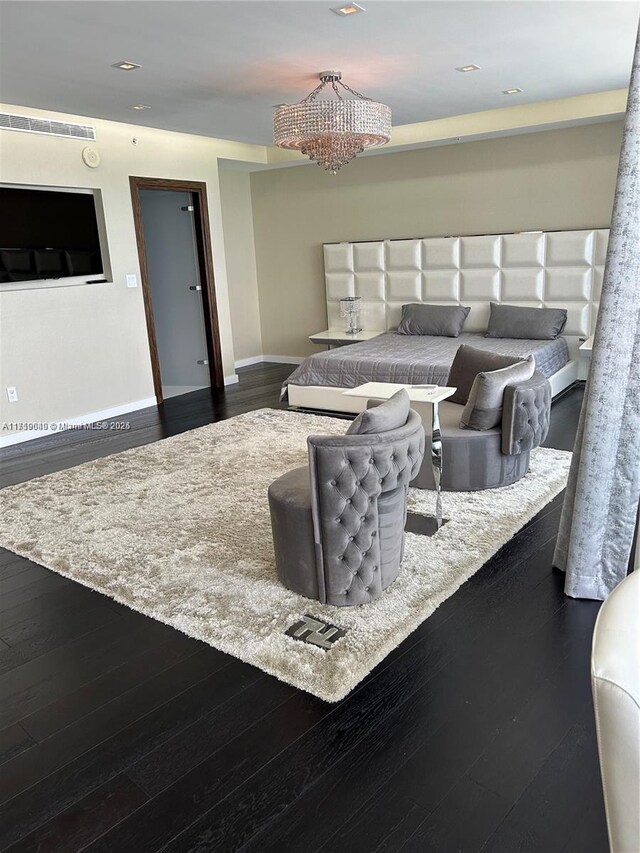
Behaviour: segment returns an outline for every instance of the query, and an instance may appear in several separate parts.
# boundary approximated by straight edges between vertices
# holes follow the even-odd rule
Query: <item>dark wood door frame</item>
[[[159,404],[163,399],[160,365],[153,312],[151,288],[146,253],[140,190],[166,190],[192,193],[194,205],[194,218],[200,278],[202,289],[204,321],[207,341],[211,388],[224,389],[224,382],[217,309],[206,185],[202,182],[130,176],[130,185],[141,278],[155,392]]]

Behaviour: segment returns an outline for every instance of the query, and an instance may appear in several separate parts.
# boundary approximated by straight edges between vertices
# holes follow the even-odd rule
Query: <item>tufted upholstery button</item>
[[[361,480],[360,482],[359,480],[355,482],[355,484],[358,488],[361,484]]]
[[[347,498],[346,501],[347,504],[351,504],[351,499],[349,498]]]
[[[354,537],[353,536],[349,536],[349,541],[354,541]]]
[[[335,480],[331,480],[330,483],[330,485],[334,486],[338,485],[337,484]]]

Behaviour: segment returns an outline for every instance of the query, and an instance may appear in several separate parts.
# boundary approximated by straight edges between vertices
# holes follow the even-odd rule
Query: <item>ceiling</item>
[[[640,8],[640,2],[534,1],[422,2],[418,0],[359,0],[368,11],[344,19],[330,11],[338,0],[299,2],[295,0],[177,2],[173,0],[68,2],[1,2],[0,6],[0,100],[9,103],[242,141],[270,144],[272,106],[302,99],[316,84],[317,71],[338,68],[350,86],[392,106],[394,126],[525,103],[627,87]],[[142,68],[128,73],[109,67],[124,58],[142,64]],[[454,68],[474,62],[482,70],[464,74]],[[500,90],[520,86],[522,94],[505,97]],[[129,108],[138,102],[152,107],[141,113]]]

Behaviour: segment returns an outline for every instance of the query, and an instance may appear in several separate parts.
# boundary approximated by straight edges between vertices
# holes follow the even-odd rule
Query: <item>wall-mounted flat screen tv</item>
[[[90,192],[82,192],[0,187],[0,284],[53,280],[85,276],[89,278],[103,275],[103,267],[94,194]]]

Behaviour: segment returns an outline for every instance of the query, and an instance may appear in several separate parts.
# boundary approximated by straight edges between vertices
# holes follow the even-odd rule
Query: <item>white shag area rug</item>
[[[444,494],[444,515],[450,519],[433,537],[407,533],[404,563],[398,578],[377,602],[355,607],[334,607],[301,597],[280,586],[274,567],[267,488],[277,476],[307,461],[306,436],[315,433],[345,433],[345,420],[266,408],[1,490],[0,545],[238,658],[329,702],[340,700],[565,486],[571,453],[539,448],[531,454],[531,473],[513,486],[482,492]],[[307,613],[347,631],[329,650],[299,641],[284,633]],[[409,503],[411,512],[434,515],[434,493],[411,489]]]

